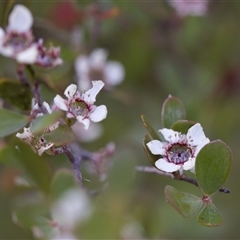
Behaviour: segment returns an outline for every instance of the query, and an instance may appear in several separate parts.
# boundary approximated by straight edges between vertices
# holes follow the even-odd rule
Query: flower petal
[[[69,100],[72,99],[75,94],[76,94],[77,90],[77,85],[73,84],[70,84],[66,89],[64,92],[64,94]]]
[[[105,67],[104,68],[104,79],[106,84],[112,86],[114,86],[119,84],[123,81],[125,74],[124,68],[122,64],[116,61],[108,61]]]
[[[96,100],[96,96],[103,87],[104,85],[103,81],[99,80],[97,81],[92,81],[92,83],[93,87],[84,93],[82,95],[83,100],[89,104],[93,104]]]
[[[66,104],[64,99],[59,95],[58,95],[54,98],[54,102],[56,106],[60,109],[64,111],[68,111],[68,108]]]
[[[89,57],[89,63],[92,65],[90,66],[96,70],[101,70],[104,66],[106,62],[107,56],[107,52],[103,49],[99,49],[101,48],[94,50]]]
[[[189,158],[188,161],[187,161],[183,164],[183,168],[184,170],[188,170],[192,169],[195,165],[195,158]]]
[[[77,116],[77,120],[85,126],[83,127],[87,130],[88,129],[90,124],[90,120],[87,118],[82,117],[84,116]]]
[[[94,122],[99,122],[106,118],[107,114],[107,109],[105,105],[101,105],[101,106],[96,107],[93,112],[89,115],[89,118]]]
[[[158,140],[154,140],[150,141],[150,142],[146,144],[149,149],[150,150],[152,154],[157,155],[165,155],[166,151],[164,148],[164,147],[163,143]]]
[[[21,5],[18,4],[17,6],[16,4],[9,16],[9,21],[7,30],[21,33],[26,32],[31,29],[33,22],[33,18],[31,13],[25,6]]]
[[[163,158],[160,159],[155,162],[155,166],[160,170],[164,171],[165,172],[174,172],[180,169],[181,167],[181,165],[177,165],[173,163],[168,162]]]
[[[181,134],[180,133],[175,131],[171,129],[168,129],[164,128],[158,131],[161,132],[165,140],[171,143],[175,143],[179,141],[181,136]]]
[[[19,52],[16,56],[16,58],[17,62],[22,63],[28,64],[32,64],[36,62],[38,54],[38,51],[37,46],[38,45],[34,44],[32,45],[28,48],[23,51]]]
[[[197,146],[198,144],[202,144],[203,141],[206,141],[206,137],[203,131],[203,130],[202,126],[198,123],[196,124],[189,129],[187,133],[187,140],[189,144],[193,146]]]

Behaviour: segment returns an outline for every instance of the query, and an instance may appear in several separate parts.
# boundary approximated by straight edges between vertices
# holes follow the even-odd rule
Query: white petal
[[[91,65],[91,67],[95,69],[96,70],[101,70],[104,66],[106,62],[107,56],[107,52],[103,49],[97,49],[93,51],[89,57],[89,61]]]
[[[72,99],[75,94],[76,94],[77,90],[77,85],[73,84],[72,84],[68,86],[64,92],[64,94],[69,100]]]
[[[56,106],[60,109],[64,111],[68,111],[68,108],[66,104],[64,99],[59,95],[56,95],[55,99],[54,97],[54,102]]]
[[[171,129],[167,129],[165,128],[158,131],[161,132],[165,140],[171,143],[175,143],[179,141],[181,135],[180,133],[175,131]]]
[[[182,166],[171,163],[167,162],[166,160],[162,158],[163,159],[160,159],[155,162],[155,166],[160,170],[167,172],[174,172],[180,169],[181,167]]]
[[[53,143],[49,143],[45,146],[41,146],[40,150],[39,148],[38,150],[38,154],[40,157],[43,153],[43,152],[51,148],[54,144]]]
[[[7,47],[3,47],[3,45],[0,49],[0,52],[3,56],[8,57],[13,57],[15,52],[14,53],[14,49],[13,48],[8,46]]]
[[[87,130],[88,129],[90,124],[90,120],[87,118],[82,117],[84,116],[77,116],[77,120],[85,126],[83,127]]]
[[[199,152],[206,144],[210,142],[211,141],[207,138],[205,138],[203,142],[202,140],[202,143],[197,145],[196,150],[195,148],[194,156],[196,157]]]
[[[16,58],[17,62],[22,63],[28,64],[32,64],[36,62],[38,54],[38,51],[37,46],[38,45],[34,44],[33,45],[26,49],[26,50],[19,52],[16,56]]]
[[[30,128],[25,128],[24,126],[24,132],[22,133],[17,133],[16,136],[17,137],[23,140],[29,140],[29,142],[31,142],[33,135],[31,131],[30,132]]]
[[[93,112],[89,115],[89,118],[94,122],[99,122],[106,118],[107,114],[107,109],[105,105],[101,105],[101,106],[96,107]]]
[[[187,133],[187,140],[189,144],[193,146],[198,146],[196,145],[203,143],[201,142],[205,141],[206,137],[203,131],[203,129],[199,123],[196,124],[189,129]]]
[[[119,84],[123,81],[125,74],[124,68],[122,64],[116,61],[109,61],[104,68],[104,79],[106,84],[112,86],[118,85]]]
[[[90,69],[89,68],[89,61],[87,56],[83,55],[81,56],[79,56],[75,61],[75,70],[78,76],[81,76],[82,73],[88,74]]]
[[[195,158],[189,158],[188,161],[187,161],[183,164],[183,168],[184,170],[188,170],[192,169],[195,165]]]
[[[44,101],[43,104],[43,105],[46,109],[49,114],[53,113],[52,112],[52,111],[48,103]]]
[[[92,83],[93,87],[84,93],[82,95],[83,100],[89,104],[93,104],[96,100],[96,96],[103,87],[104,85],[104,83],[100,80],[96,81],[92,81]]]
[[[21,5],[15,5],[12,12],[10,13],[9,18],[8,28],[7,30],[19,32],[26,32],[30,29],[31,29],[33,22],[33,18],[31,13],[25,6]]]
[[[1,27],[0,29],[0,44],[2,44],[3,39],[5,35],[5,33],[3,29]]]
[[[165,155],[166,151],[164,148],[163,143],[158,140],[154,140],[150,141],[150,142],[146,144],[149,149],[150,150],[152,154],[157,155]]]

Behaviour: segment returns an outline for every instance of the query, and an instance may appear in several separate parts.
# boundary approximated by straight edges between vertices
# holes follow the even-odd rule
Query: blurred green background
[[[203,16],[188,16],[181,19],[166,1],[33,1],[0,1],[1,27],[7,26],[4,14],[9,3],[22,3],[30,9],[35,19],[33,30],[36,39],[42,37],[47,42],[51,42],[62,49],[61,56],[64,61],[63,65],[51,70],[35,69],[41,76],[50,79],[56,91],[49,90],[46,86],[42,86],[42,98],[50,103],[56,94],[62,94],[67,85],[76,81],[74,69],[74,60],[80,53],[71,45],[73,29],[82,29],[82,49],[88,52],[98,47],[108,50],[110,60],[117,60],[124,65],[126,73],[124,82],[112,91],[103,91],[98,96],[97,105],[104,104],[108,107],[108,118],[101,123],[104,129],[102,136],[93,142],[81,144],[86,150],[95,151],[112,141],[116,144],[116,153],[110,158],[111,166],[108,173],[108,183],[104,190],[91,197],[93,213],[87,220],[78,224],[74,231],[77,239],[240,239],[239,223],[240,219],[239,202],[240,198],[238,180],[240,165],[238,161],[240,135],[239,131],[240,117],[239,105],[240,101],[240,31],[239,27],[240,15],[240,2],[214,1],[209,2],[207,15]],[[141,121],[140,115],[145,114],[157,131],[160,127],[161,105],[169,94],[180,98],[186,107],[187,119],[202,123],[206,135],[210,140],[221,139],[229,145],[233,153],[233,162],[230,176],[225,185],[232,192],[228,195],[217,193],[213,199],[215,204],[223,215],[224,221],[220,227],[210,228],[199,225],[195,219],[184,219],[165,201],[164,190],[165,185],[171,185],[182,191],[195,194],[200,197],[202,193],[196,187],[158,175],[136,172],[133,168],[138,165],[150,166],[142,147],[142,140],[146,131]],[[39,158],[30,148],[23,145],[13,135],[3,140],[0,155],[0,239],[31,239],[36,238],[30,229],[34,226],[42,226],[38,216],[49,217],[49,210],[54,199],[51,192],[53,179],[57,171],[68,168],[71,172],[71,167],[66,157],[62,156],[53,157],[46,154]],[[82,172],[86,186],[88,190],[98,189],[103,185],[88,169],[88,162],[82,164]],[[14,61],[0,56],[0,77],[16,78]],[[17,185],[13,182],[17,175],[27,179],[31,186]],[[21,210],[22,219],[19,224],[13,223],[14,214]],[[66,186],[59,180],[64,189],[70,188],[72,183]],[[15,145],[21,146],[21,154],[16,150]],[[104,20],[103,13],[110,14]]]

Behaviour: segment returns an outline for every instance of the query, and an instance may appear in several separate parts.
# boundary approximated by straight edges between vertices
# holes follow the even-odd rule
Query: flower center
[[[175,164],[182,164],[188,161],[189,157],[191,157],[192,153],[191,149],[185,145],[175,144],[168,149],[167,154],[167,159],[171,162]]]
[[[4,46],[8,46],[13,48],[14,50],[14,52],[19,52],[24,50],[29,47],[30,44],[32,40],[32,36],[25,36],[24,34],[14,33],[13,32],[8,34],[7,35],[4,41]]]
[[[76,99],[74,103],[73,101],[70,105],[70,107],[71,113],[75,116],[79,116],[79,115],[83,116],[87,116],[88,112],[90,111],[89,107],[86,103],[85,101],[78,99]]]

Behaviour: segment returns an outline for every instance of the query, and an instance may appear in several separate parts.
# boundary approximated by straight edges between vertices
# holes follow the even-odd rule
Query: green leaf
[[[20,82],[5,78],[1,78],[3,79],[0,79],[0,98],[2,98],[9,103],[23,110],[30,110],[31,108],[31,103],[32,95],[30,90],[28,86],[24,85]]]
[[[223,221],[223,219],[220,212],[219,211],[212,203],[207,203],[201,212],[199,213],[198,218],[198,222],[203,225],[206,226],[211,226],[209,227],[217,226],[221,225]]]
[[[47,141],[54,143],[55,147],[60,146],[71,143],[72,142],[75,140],[75,136],[72,130],[69,126],[61,126],[51,132],[45,134],[44,137]]]
[[[31,128],[31,132],[33,133],[37,133],[41,132],[48,127],[55,123],[61,117],[63,113],[60,111],[56,111],[51,114],[47,114],[43,116],[38,117],[32,121]]]
[[[187,134],[189,128],[190,128],[197,123],[192,121],[186,120],[179,120],[177,121],[173,124],[171,128],[175,131],[180,132],[184,134]]]
[[[63,193],[71,188],[78,187],[77,183],[73,174],[72,171],[65,169],[61,169],[55,174],[52,180],[50,191],[51,194],[54,199],[58,199]]]
[[[151,125],[147,118],[143,115],[141,115],[141,118],[144,125],[147,130],[152,138],[154,139],[161,140],[160,137],[161,136],[157,133],[156,132]]]
[[[196,215],[202,206],[203,205],[203,201],[198,197],[194,195],[178,191],[178,190],[171,186],[166,186],[165,189],[165,193],[166,201],[172,205],[183,217],[188,218],[193,216]]]
[[[47,162],[41,157],[34,153],[29,145],[22,143],[19,139],[18,147],[13,149],[15,156],[15,157],[21,164],[26,171],[27,173],[34,181],[38,186],[40,188],[46,193],[48,193],[50,187],[51,177],[51,173],[50,168]]]
[[[167,99],[164,102],[162,107],[161,118],[162,122],[162,126],[166,128],[171,128],[171,127],[176,121],[185,119],[186,117],[185,109],[183,104],[180,99],[177,98],[170,95],[169,95]]]
[[[146,133],[145,136],[143,140],[143,147],[149,161],[153,166],[155,166],[155,162],[159,159],[159,156],[157,155],[153,155],[146,145],[146,144],[152,140],[150,138]]]
[[[27,116],[16,113],[16,112],[5,109],[0,109],[0,137],[4,137],[16,132],[21,129],[29,123],[29,117]]]
[[[217,192],[220,187],[225,183],[230,172],[232,159],[232,154],[230,149],[225,143],[220,140],[215,141],[211,142],[204,146],[197,155],[195,167],[196,177],[199,186],[205,195],[209,196]]]

